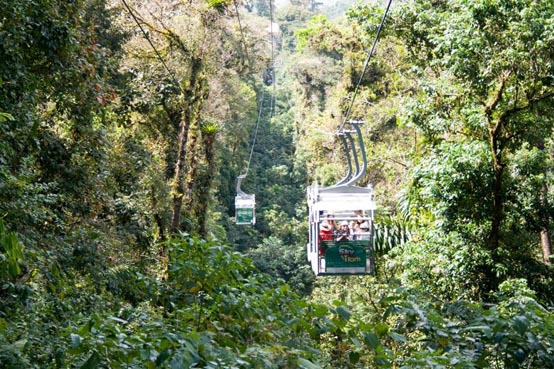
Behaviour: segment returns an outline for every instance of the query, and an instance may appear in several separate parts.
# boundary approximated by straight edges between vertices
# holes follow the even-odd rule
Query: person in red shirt
[[[318,241],[319,249],[319,255],[323,256],[325,254],[325,250],[322,246],[321,241],[330,241],[334,239],[334,230],[332,226],[328,222],[324,220],[320,225],[320,228]]]
[[[330,213],[327,213],[325,222],[326,221],[327,222],[333,231],[337,230],[341,229],[340,228],[337,224],[334,217],[334,214]]]

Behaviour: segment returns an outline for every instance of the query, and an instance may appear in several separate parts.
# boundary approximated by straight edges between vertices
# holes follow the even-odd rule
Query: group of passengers
[[[324,241],[327,240],[341,241],[352,240],[366,240],[370,239],[370,227],[368,221],[363,218],[362,211],[355,211],[355,219],[350,222],[343,220],[337,224],[333,214],[329,213],[327,214],[325,219],[320,223],[320,240]]]

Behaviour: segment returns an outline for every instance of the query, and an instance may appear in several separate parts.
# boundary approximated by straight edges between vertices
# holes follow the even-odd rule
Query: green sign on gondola
[[[354,241],[326,242],[325,260],[326,270],[327,273],[347,274],[370,274],[372,271],[372,264],[370,259],[372,255],[367,241]]]
[[[251,224],[253,223],[254,213],[254,209],[252,208],[237,208],[236,211],[236,218],[237,224]]]

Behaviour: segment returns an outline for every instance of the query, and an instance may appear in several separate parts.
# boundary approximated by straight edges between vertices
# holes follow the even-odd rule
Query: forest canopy
[[[124,0],[0,0],[0,233],[0,368],[554,368],[554,270],[550,234],[554,213],[552,188],[554,100],[554,2],[527,0],[414,0],[397,2],[231,0],[149,1]],[[310,227],[305,189],[311,185],[330,186],[344,177],[345,161],[337,131],[348,119],[363,121],[362,134],[367,154],[367,170],[357,184],[374,189],[376,209],[371,244],[376,251],[374,275],[315,277],[305,255]],[[234,202],[240,175],[244,192],[255,195],[256,225],[237,225]]]

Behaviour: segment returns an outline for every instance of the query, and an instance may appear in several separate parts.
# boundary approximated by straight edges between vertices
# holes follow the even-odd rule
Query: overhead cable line
[[[141,31],[149,44],[154,51],[157,57],[160,61],[169,74],[170,78],[172,79],[180,93],[182,93],[179,82],[177,80],[174,73],[170,69],[165,62],[151,40],[147,33],[144,29],[136,16],[131,8],[125,0],[121,0],[124,5]]]
[[[272,7],[273,5],[272,0],[270,0],[270,31],[271,53],[271,62],[272,76],[273,88],[274,92],[271,98],[269,113],[269,120],[273,116],[275,108],[275,97],[276,93],[275,82],[274,60],[273,25],[273,14]],[[257,139],[259,128],[260,123],[262,118],[262,114],[264,109],[265,89],[262,89],[262,95],[260,99],[257,119],[253,138],[250,151],[246,169],[245,173],[241,176],[244,178],[248,173]],[[238,16],[238,8],[237,10],[237,18]],[[235,4],[236,7],[236,1]],[[246,43],[245,46],[246,49]]]
[[[375,37],[371,48],[365,60],[362,72],[358,81],[348,109],[345,115],[345,119],[340,126],[339,131],[341,131],[346,123],[349,119],[355,100],[357,94],[362,81],[366,72],[370,60],[374,53],[376,45],[381,33],[384,23],[389,11],[392,1],[393,0],[389,0],[387,7],[383,16]]]
[[[258,111],[258,115],[253,138],[250,152],[246,170],[244,174],[245,177],[248,173],[254,150],[255,145],[259,128],[259,124],[261,120],[261,117],[263,109],[264,99],[265,95],[265,91],[263,91],[262,94],[260,101],[260,105]]]

